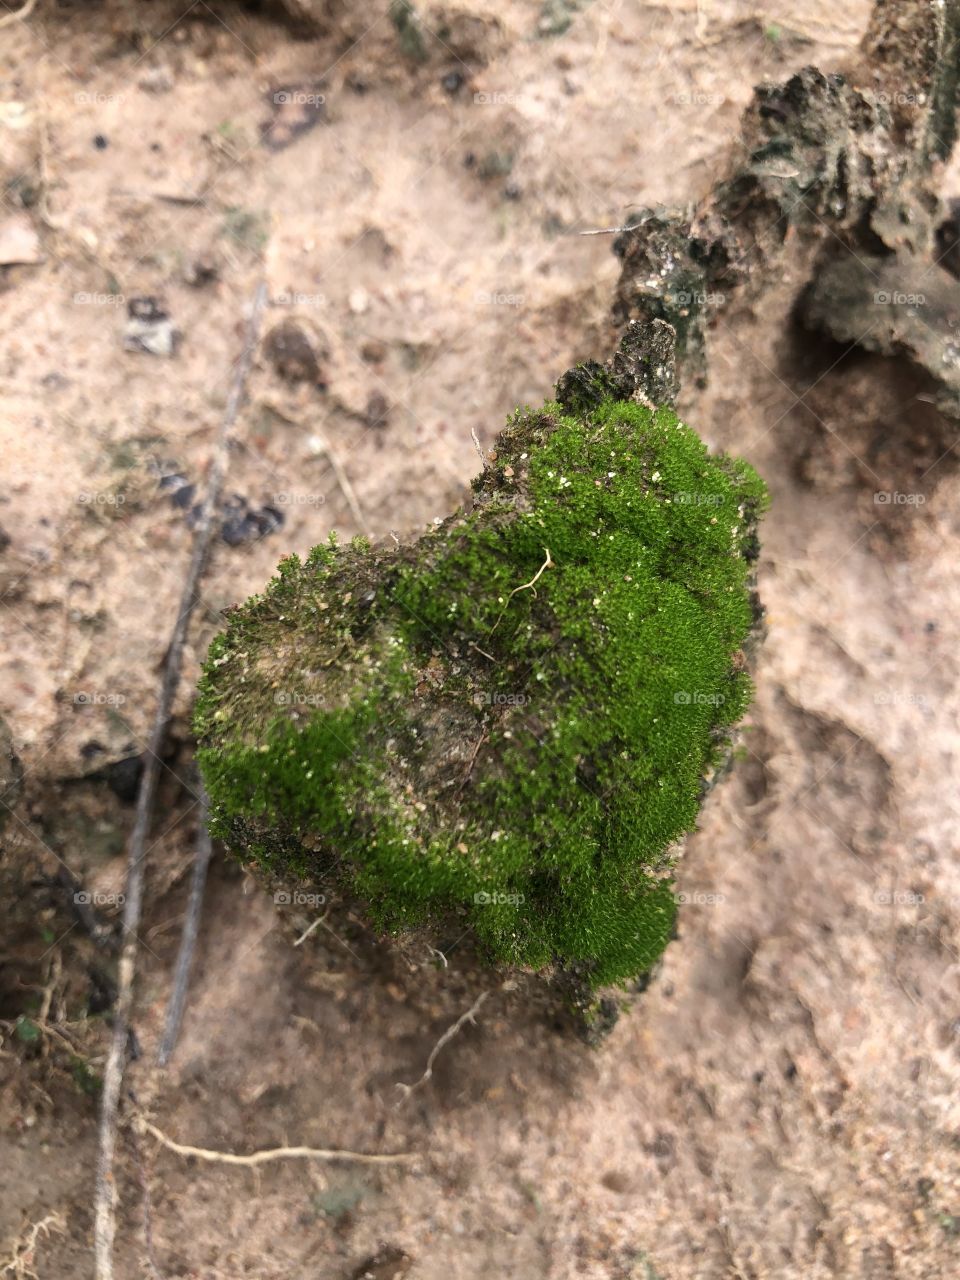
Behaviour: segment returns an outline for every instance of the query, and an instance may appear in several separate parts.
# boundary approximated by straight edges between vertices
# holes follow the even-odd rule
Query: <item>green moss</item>
[[[410,0],[392,0],[390,7],[390,17],[398,35],[402,51],[406,57],[415,62],[422,62],[427,60],[429,56],[421,21]]]
[[[216,834],[273,872],[329,882],[364,902],[378,926],[395,929],[460,917],[498,964],[575,969],[593,986],[626,980],[650,968],[668,941],[675,918],[670,847],[694,826],[706,780],[729,754],[729,733],[752,695],[741,649],[757,619],[749,580],[766,490],[749,465],[709,454],[700,439],[668,409],[588,396],[573,417],[558,404],[518,412],[498,440],[495,459],[473,486],[473,504],[407,547],[321,546],[305,562],[286,560],[265,593],[236,610],[209,652],[195,719]]]

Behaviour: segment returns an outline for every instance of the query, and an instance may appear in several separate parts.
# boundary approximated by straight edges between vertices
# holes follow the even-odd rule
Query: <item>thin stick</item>
[[[54,1231],[61,1235],[66,1234],[66,1225],[62,1216],[56,1212],[52,1212],[39,1221],[33,1224],[19,1237],[13,1240],[9,1259],[0,1260],[0,1276],[9,1276],[17,1280],[23,1280],[27,1277],[36,1277],[36,1273],[32,1268],[35,1261],[35,1251],[41,1238],[45,1239]]]
[[[117,950],[117,940],[111,924],[102,921],[89,903],[90,894],[84,892],[81,884],[65,864],[58,866],[57,879],[66,892],[68,906],[90,937],[99,947],[112,951]]]
[[[626,225],[617,227],[596,229],[592,229],[580,231],[577,234],[581,236],[589,236],[615,234],[630,230],[635,229],[633,225]]]
[[[293,944],[294,947],[299,947],[325,921],[325,917],[319,917],[297,938]]]
[[[490,991],[484,991],[478,997],[472,1006],[455,1021],[443,1034],[435,1044],[428,1058],[424,1072],[412,1086],[398,1081],[397,1087],[403,1093],[398,1106],[408,1099],[410,1095],[431,1078],[435,1061],[442,1050],[460,1031],[465,1024],[474,1022],[475,1016],[490,994]]]
[[[319,1149],[302,1146],[267,1149],[245,1155],[218,1151],[179,1143],[171,1139],[144,1118],[139,1117],[137,1122],[143,1129],[169,1150],[186,1157],[192,1157],[212,1163],[249,1167],[283,1159],[299,1158],[332,1161],[344,1160],[368,1164],[394,1164],[410,1162],[417,1159],[417,1153],[395,1153],[371,1154],[335,1149]]]
[[[480,750],[483,745],[489,738],[489,734],[485,729],[475,744],[469,761],[456,794],[459,797],[469,779]]]
[[[316,454],[324,456],[329,463],[335,479],[358,526],[363,528],[366,522],[363,510],[341,460],[325,437],[315,433],[314,437]],[[293,416],[273,403],[267,403],[266,407],[284,421],[296,426],[303,426],[301,420]]]
[[[212,843],[208,828],[209,810],[209,797],[201,781],[200,786],[200,818],[188,901],[176,966],[172,993],[168,1005],[165,1027],[157,1057],[158,1066],[165,1066],[176,1045],[182,1021],[194,951],[199,931],[205,885],[212,852]]]
[[[18,10],[8,14],[0,19],[0,29],[9,26],[16,22],[25,20],[31,15],[37,4],[37,0],[26,0],[26,3]]]
[[[149,1183],[137,1135],[131,1129],[128,1134],[135,1157],[142,1194],[142,1225],[148,1266],[155,1280],[166,1280],[158,1263],[154,1247],[152,1221],[152,1202]]]
[[[318,437],[321,452],[325,455],[330,464],[337,482],[346,500],[355,521],[361,529],[365,527],[365,517],[355,491],[343,465],[338,456],[328,441],[322,437]]]
[[[117,1000],[114,1013],[113,1035],[104,1075],[99,1128],[96,1178],[94,1236],[96,1280],[113,1280],[116,1192],[113,1169],[116,1145],[119,1101],[126,1054],[143,896],[145,847],[160,773],[163,744],[179,679],[188,625],[198,598],[197,587],[211,542],[214,515],[227,471],[231,430],[235,424],[252,361],[267,291],[261,282],[254,297],[243,350],[235,369],[234,377],[215,447],[206,495],[196,528],[193,551],[162,675],[158,701],[137,801],[134,825],[129,845]]]

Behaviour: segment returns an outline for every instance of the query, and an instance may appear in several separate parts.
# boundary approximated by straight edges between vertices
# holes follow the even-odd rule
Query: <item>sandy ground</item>
[[[649,990],[597,1051],[534,1019],[499,989],[437,1059],[434,1077],[400,1107],[397,1083],[417,1080],[440,1033],[477,997],[476,974],[453,950],[445,971],[348,932],[293,942],[316,912],[279,912],[261,886],[224,858],[213,869],[190,1008],[175,1059],[164,1072],[151,1066],[166,1005],[197,815],[186,720],[199,661],[225,607],[262,586],[282,554],[340,534],[408,532],[454,507],[477,464],[470,431],[488,444],[515,403],[540,401],[573,360],[607,354],[616,266],[608,237],[577,233],[621,225],[632,207],[695,198],[718,175],[752,85],[810,62],[836,66],[858,38],[868,6],[594,3],[550,36],[555,6],[423,7],[422,60],[406,58],[384,7],[319,6],[321,27],[307,37],[253,5],[41,5],[0,35],[0,166],[27,176],[4,190],[0,221],[39,262],[0,268],[4,464],[0,495],[0,705],[25,768],[24,794],[3,829],[0,1102],[0,1275],[65,1280],[90,1275],[96,1095],[113,958],[79,926],[55,873],[65,863],[111,920],[122,885],[132,765],[143,747],[190,542],[188,484],[202,485],[251,295],[262,275],[272,297],[265,329],[292,322],[310,340],[310,378],[292,383],[263,343],[229,476],[238,509],[275,512],[247,542],[219,539],[194,628],[152,843],[129,1110],[180,1142],[238,1152],[290,1143],[419,1154],[408,1168],[289,1161],[248,1171],[186,1160],[145,1135],[122,1139],[117,1276],[202,1280],[344,1280],[369,1268],[379,1279],[840,1277],[934,1279],[960,1270],[960,876],[957,859],[958,478],[950,452],[922,443],[929,407],[897,364],[813,347],[789,326],[799,267],[757,309],[726,316],[711,332],[711,383],[681,407],[712,445],[749,457],[771,484],[760,585],[770,617],[739,769],[710,798],[680,870],[681,935]],[[156,297],[181,336],[171,358],[123,348],[129,298]],[[308,119],[322,96],[320,119],[285,146],[290,119]]]

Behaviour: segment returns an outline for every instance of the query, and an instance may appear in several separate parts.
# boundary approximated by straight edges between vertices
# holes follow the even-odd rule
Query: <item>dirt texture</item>
[[[69,1280],[90,1275],[96,1099],[116,978],[116,922],[134,794],[207,467],[255,284],[265,276],[272,303],[230,467],[230,494],[191,638],[149,855],[147,901],[118,1166],[117,1276],[191,1280],[502,1277],[524,1280],[935,1279],[960,1270],[960,873],[957,860],[958,434],[915,352],[812,332],[801,314],[819,246],[806,234],[789,239],[763,289],[698,303],[706,362],[685,376],[678,408],[713,446],[750,460],[771,487],[759,582],[769,621],[740,764],[710,796],[679,871],[680,931],[655,978],[598,1049],[587,1046],[484,977],[459,938],[422,955],[372,937],[359,921],[317,926],[325,905],[265,887],[222,855],[213,864],[184,1033],[168,1068],[155,1068],[199,812],[188,720],[197,666],[226,609],[263,585],[282,555],[339,533],[406,534],[455,508],[478,464],[471,431],[487,446],[517,402],[539,403],[575,361],[609,356],[626,315],[612,311],[621,269],[610,233],[644,208],[694,205],[727,173],[754,84],[782,84],[804,66],[857,68],[870,6],[692,4],[420,6],[415,14],[300,0],[297,13],[222,4],[40,4],[0,33],[0,265],[4,466],[0,502],[0,754],[4,804],[0,973],[0,1274]],[[242,1168],[193,1160],[166,1148],[142,1121],[179,1143],[239,1153],[291,1144],[417,1156],[404,1165],[292,1160]],[[960,166],[930,154],[931,182],[945,202],[960,193]],[[415,1090],[443,1033],[473,1008]]]

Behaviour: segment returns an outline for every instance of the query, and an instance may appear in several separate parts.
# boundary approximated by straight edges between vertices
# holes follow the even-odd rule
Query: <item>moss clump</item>
[[[288,558],[266,591],[237,610],[210,649],[195,720],[216,835],[271,872],[330,883],[363,902],[378,927],[397,929],[461,917],[496,964],[573,970],[593,986],[629,979],[651,967],[670,937],[675,913],[669,847],[694,825],[707,777],[727,758],[730,732],[752,695],[741,650],[757,618],[749,581],[765,487],[747,464],[714,456],[671,409],[603,398],[572,415],[557,403],[518,412],[500,436],[492,463],[473,484],[472,503],[409,547],[321,546],[304,562]]]

